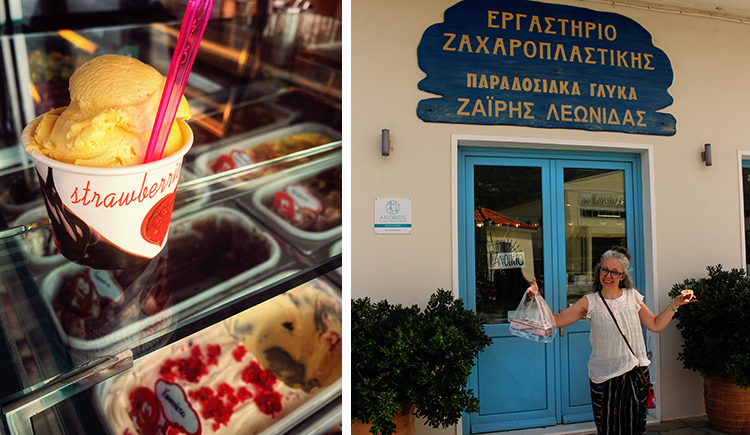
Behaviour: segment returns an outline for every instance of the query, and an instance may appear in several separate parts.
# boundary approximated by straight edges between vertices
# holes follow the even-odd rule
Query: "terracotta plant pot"
[[[393,421],[396,425],[396,435],[415,435],[414,413],[415,409],[413,405],[404,405],[399,413],[395,413]],[[359,421],[357,421],[351,425],[351,435],[372,435],[370,432],[371,424],[364,424]]]
[[[750,434],[750,390],[738,388],[732,379],[725,380],[718,376],[714,377],[704,378],[704,397],[707,416],[713,428],[721,432],[731,434]]]

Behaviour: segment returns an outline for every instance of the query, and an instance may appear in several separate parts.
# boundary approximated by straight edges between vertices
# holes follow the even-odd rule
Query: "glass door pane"
[[[542,171],[540,167],[494,166],[474,166],[474,225],[475,235],[476,309],[478,314],[485,317],[487,323],[508,323],[508,312],[516,309],[524,292],[531,283],[532,277],[536,276],[541,291],[543,291],[542,210]]]
[[[743,187],[744,209],[745,240],[745,256],[747,264],[746,267],[746,271],[750,269],[750,161],[745,160],[743,163],[742,175],[743,173]]]
[[[591,292],[594,278],[593,271],[602,254],[613,246],[627,246],[626,235],[625,184],[624,170],[564,168],[564,194],[567,290],[567,306],[571,306],[584,295]]]

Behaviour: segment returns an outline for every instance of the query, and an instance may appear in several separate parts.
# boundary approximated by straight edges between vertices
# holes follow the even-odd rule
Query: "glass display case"
[[[191,106],[194,144],[183,161],[166,248],[151,261],[126,269],[98,271],[74,264],[57,252],[36,171],[19,141],[22,128],[41,113],[69,104],[68,79],[78,66],[101,54],[116,53],[138,58],[166,75],[187,1],[10,1],[1,15],[0,56],[2,60],[0,106],[0,246],[0,396],[1,434],[75,434],[198,433],[185,422],[167,416],[169,405],[200,420],[198,432],[237,433],[236,422],[264,433],[335,433],[341,430],[341,121],[341,39],[340,2],[264,2],[216,1],[184,95]],[[318,340],[323,354],[307,358],[282,345],[260,344],[243,319],[262,319],[265,329],[277,324],[308,347]],[[316,207],[302,209],[282,205],[291,186],[305,191]],[[294,330],[283,317],[285,300],[313,320]],[[122,381],[146,373],[161,379],[123,388]],[[236,378],[212,380],[216,371],[229,373],[234,364],[239,366]],[[265,376],[246,378],[248,367],[256,361]],[[170,388],[183,391],[182,402],[166,399]],[[202,361],[198,375],[186,372]],[[160,396],[143,396],[142,386]],[[118,393],[123,403],[109,404]],[[313,301],[306,312],[300,301]]]

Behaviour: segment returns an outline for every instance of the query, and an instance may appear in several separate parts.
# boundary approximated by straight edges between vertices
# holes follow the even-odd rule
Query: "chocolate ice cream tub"
[[[182,319],[206,309],[228,297],[236,286],[247,286],[261,280],[275,268],[282,256],[281,248],[275,238],[262,229],[245,214],[236,209],[227,207],[212,207],[201,212],[180,218],[172,222],[166,248],[147,264],[120,270],[96,270],[73,264],[53,270],[42,283],[42,294],[60,336],[70,349],[73,357],[81,360],[138,345],[140,340],[149,341],[154,333],[167,329],[178,319]]]
[[[258,188],[250,198],[242,197],[238,200],[242,206],[246,207],[293,245],[307,255],[324,248],[342,237],[342,158],[339,154],[326,157],[286,171],[273,181]]]
[[[50,312],[53,323],[64,344],[68,346],[72,360],[76,363],[81,363],[100,355],[117,352],[128,347],[134,347],[139,340],[148,338],[151,334],[168,328],[172,321],[172,300],[168,278],[169,270],[166,258],[168,254],[165,250],[146,264],[120,270],[98,270],[72,263],[68,263],[51,271],[42,283],[41,290],[43,300]],[[169,338],[169,334],[162,336],[165,340]]]
[[[301,123],[271,131],[207,151],[197,156],[194,164],[193,169],[198,176],[207,176],[247,166],[330,143],[341,139],[341,134],[335,130],[322,124],[316,123]],[[290,167],[296,163],[277,164],[272,167],[263,167],[235,177],[225,182],[226,186],[232,186],[247,190],[252,190],[260,184],[259,180],[264,177]]]

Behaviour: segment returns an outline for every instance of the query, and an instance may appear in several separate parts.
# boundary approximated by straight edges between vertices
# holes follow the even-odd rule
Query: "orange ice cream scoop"
[[[27,151],[35,150],[44,155],[59,161],[83,166],[104,167],[132,166],[142,163],[166,79],[156,69],[136,59],[119,55],[103,55],[86,62],[72,74],[69,86],[71,101],[69,106],[56,109],[36,119],[29,128],[29,140]],[[180,128],[173,124],[163,156],[171,155],[185,144]],[[192,116],[187,101],[183,95],[175,118],[188,119]]]

